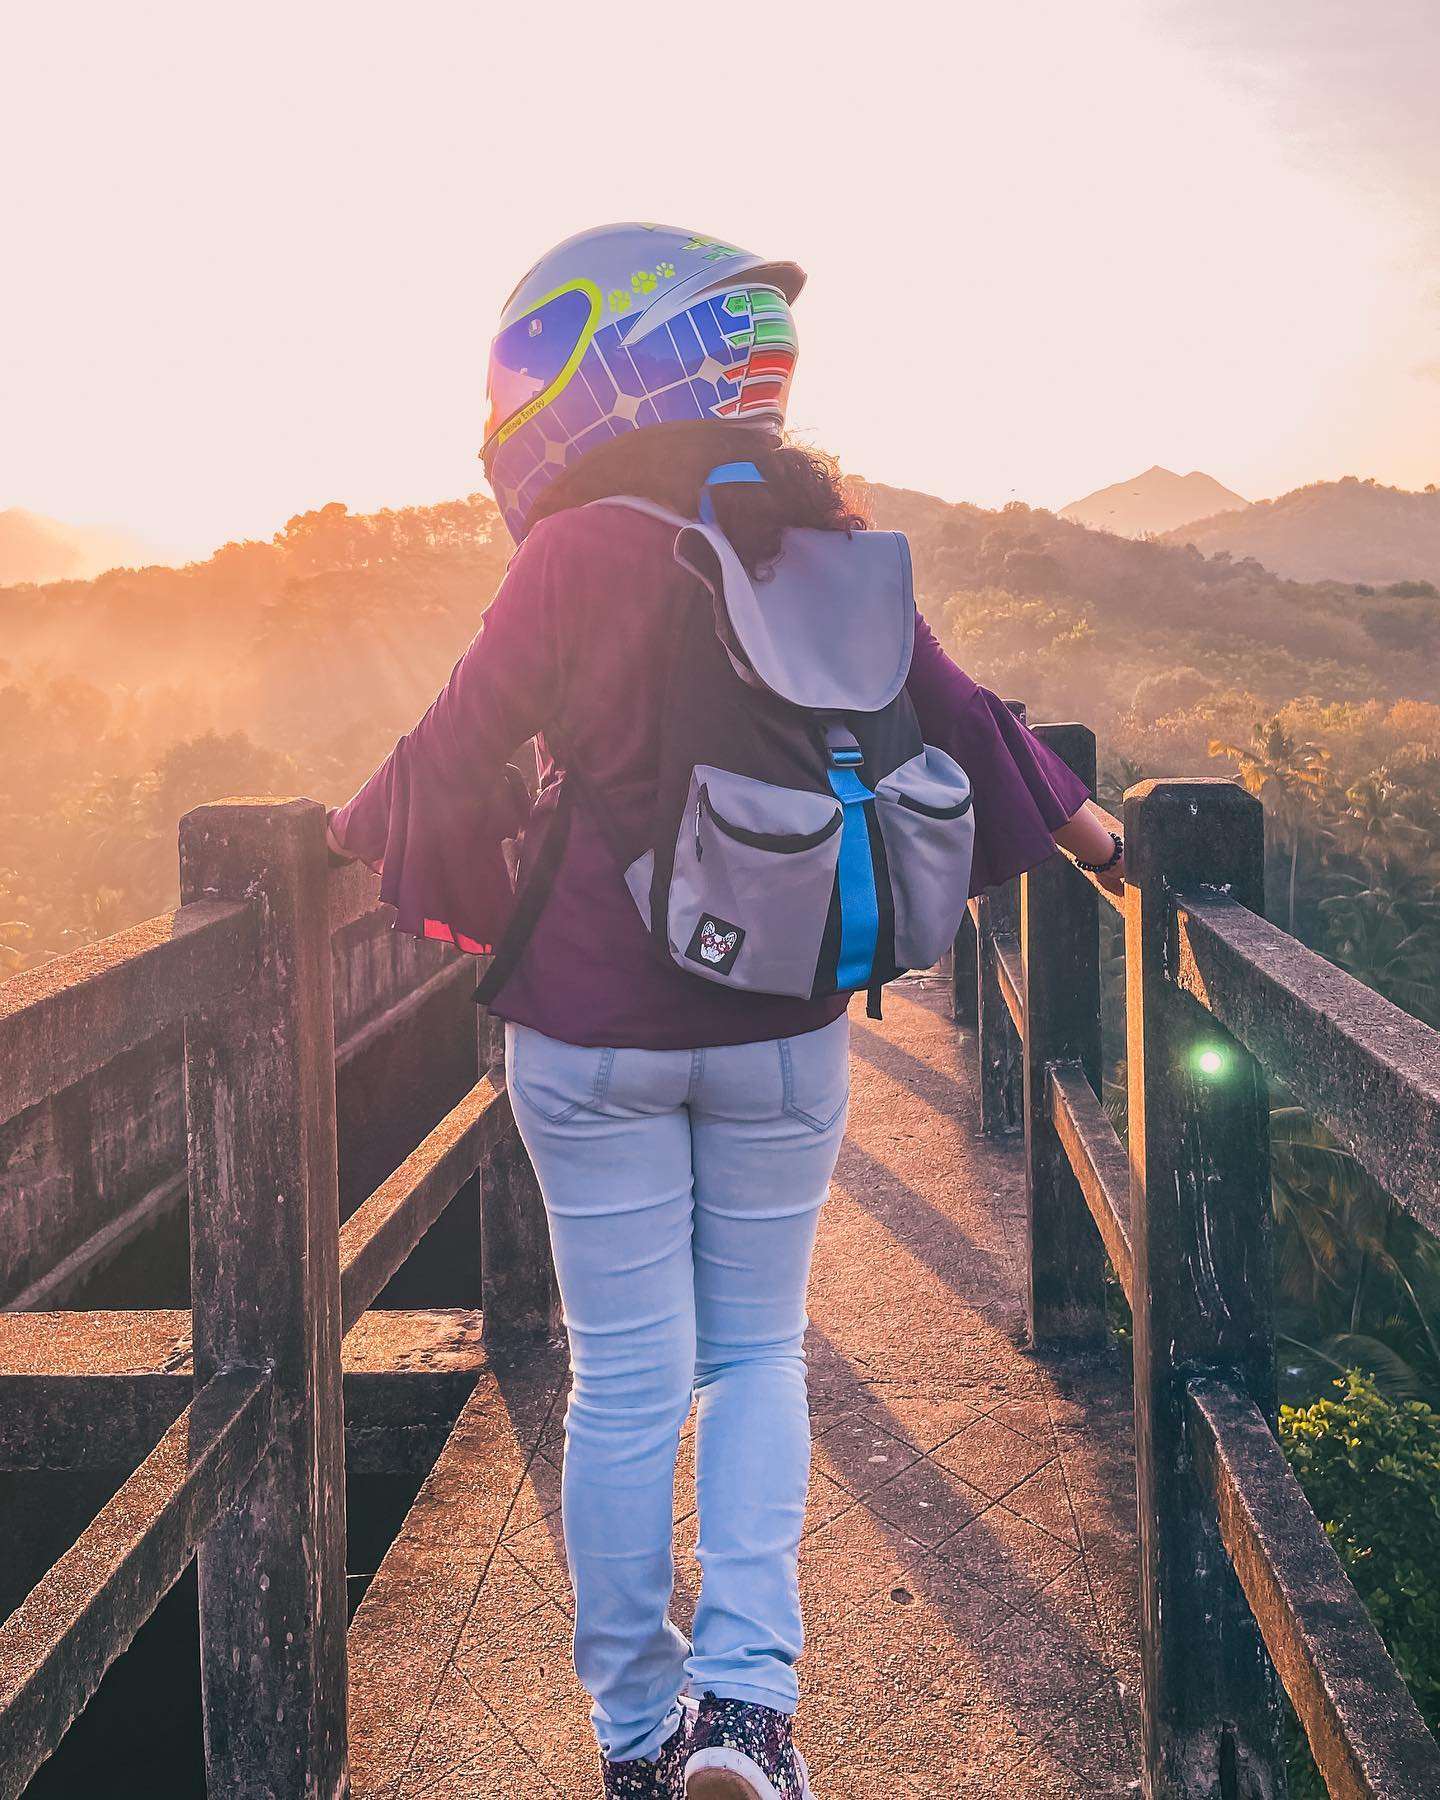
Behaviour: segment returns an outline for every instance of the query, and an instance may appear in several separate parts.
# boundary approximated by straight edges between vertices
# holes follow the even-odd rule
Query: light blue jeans
[[[680,1721],[679,1695],[687,1686],[794,1712],[802,1634],[796,1565],[811,1464],[804,1347],[805,1295],[818,1216],[839,1151],[848,1099],[848,1019],[844,1016],[819,1030],[791,1038],[691,1051],[580,1048],[507,1023],[506,1067],[516,1120],[544,1196],[570,1348],[572,1383],[566,1415],[561,1517],[575,1600],[574,1656],[602,1753],[616,1760],[653,1756]],[[695,1394],[698,1557],[703,1577],[690,1644],[668,1615],[673,1583],[673,1483],[679,1437]]]

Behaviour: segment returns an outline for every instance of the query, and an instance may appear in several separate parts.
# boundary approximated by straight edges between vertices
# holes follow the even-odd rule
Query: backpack
[[[974,825],[968,778],[944,750],[925,744],[906,688],[916,617],[908,545],[902,533],[788,528],[772,573],[754,582],[715,520],[707,491],[698,522],[637,497],[613,496],[589,504],[628,506],[676,526],[675,560],[698,578],[691,600],[676,607],[666,658],[654,812],[643,842],[626,841],[597,787],[552,730],[546,733],[565,772],[558,815],[517,898],[516,926],[527,937],[563,849],[567,785],[606,837],[658,953],[687,973],[734,989],[806,999],[866,988],[876,1017],[880,985],[908,969],[931,967],[952,942],[967,905]],[[476,998],[491,998],[519,958],[508,932]]]

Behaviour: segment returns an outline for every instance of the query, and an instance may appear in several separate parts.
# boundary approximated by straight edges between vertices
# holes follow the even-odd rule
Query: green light
[[[1223,1070],[1225,1059],[1221,1051],[1214,1048],[1206,1048],[1199,1052],[1196,1059],[1198,1069],[1205,1075],[1217,1075]]]

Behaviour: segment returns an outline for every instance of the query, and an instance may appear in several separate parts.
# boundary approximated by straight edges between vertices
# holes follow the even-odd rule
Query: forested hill
[[[994,685],[1102,724],[1130,707],[1137,682],[1177,666],[1197,672],[1206,686],[1243,692],[1270,706],[1304,693],[1331,701],[1405,697],[1440,700],[1440,600],[1416,594],[1358,593],[1352,584],[1328,581],[1304,584],[1281,578],[1254,559],[1204,554],[1193,546],[1121,539],[1014,502],[997,513],[887,486],[864,484],[875,524],[905,530],[910,537],[921,599],[950,644]]]
[[[1301,580],[1337,580],[1374,586],[1403,582],[1440,583],[1440,490],[1412,492],[1353,477],[1331,482],[1317,482],[1247,508],[1187,524],[1167,534],[1169,543],[1192,543],[1207,554],[1224,550],[1237,557],[1252,556],[1279,573]]]
[[[117,570],[94,579],[0,589],[0,678],[25,685],[36,676],[76,678],[144,713],[164,693],[172,724],[248,730],[291,751],[383,716],[387,731],[427,698],[469,638],[512,549],[489,498],[477,495],[447,503],[354,516],[338,503],[295,517],[269,542],[233,543],[189,566]],[[1182,544],[1126,540],[1017,503],[996,512],[882,484],[855,483],[876,525],[906,530],[912,542],[920,597],[936,623],[995,686],[1040,677],[1043,698],[1063,699],[1084,714],[1128,704],[1136,680],[1174,663],[1194,664],[1216,683],[1238,686],[1269,702],[1306,692],[1334,700],[1382,695],[1440,698],[1440,601],[1422,590],[1360,592],[1352,582],[1285,580],[1254,558]],[[1406,495],[1432,509],[1440,535],[1440,496]],[[1403,554],[1381,536],[1372,562]],[[1393,493],[1358,484],[1332,484],[1377,498]],[[325,670],[323,702],[313,684]]]

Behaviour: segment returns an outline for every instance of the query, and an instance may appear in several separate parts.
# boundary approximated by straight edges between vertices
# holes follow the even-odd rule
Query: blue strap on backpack
[[[699,506],[699,516],[703,524],[714,526],[718,524],[710,491],[712,487],[724,485],[745,485],[764,484],[765,478],[753,462],[739,461],[718,465],[709,472],[702,487]]]

